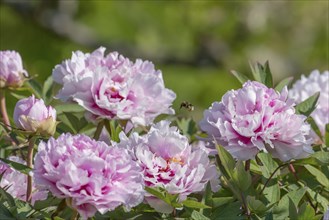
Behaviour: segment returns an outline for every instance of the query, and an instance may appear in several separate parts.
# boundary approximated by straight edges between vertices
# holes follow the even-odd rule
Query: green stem
[[[243,204],[246,214],[248,218],[249,220],[251,216],[251,213],[249,209],[244,195],[242,191],[240,194]]]
[[[6,107],[6,103],[4,91],[3,90],[0,94],[0,109],[3,121],[5,125],[8,130],[11,130],[10,123]]]
[[[104,120],[103,120],[99,122],[97,126],[97,128],[94,134],[94,139],[97,140],[98,140],[101,134],[104,124]]]
[[[273,171],[273,172],[267,180],[264,185],[264,186],[261,191],[260,194],[262,194],[262,193],[271,179],[272,179],[275,173],[281,168],[287,165],[288,164],[283,164],[279,166]]]
[[[71,215],[71,220],[77,220],[78,218],[78,211],[77,210],[73,210],[72,217]]]
[[[27,161],[27,166],[31,168],[33,168],[33,151],[36,138],[35,137],[31,137],[29,140],[28,150]],[[32,177],[29,175],[28,174],[27,185],[26,200],[27,202],[31,202],[32,196]]]
[[[51,215],[51,219],[54,220],[57,215],[63,210],[65,209],[66,205],[66,201],[67,200],[63,199],[62,200],[57,207],[56,211]]]
[[[110,136],[111,140],[112,138],[112,134],[110,122],[111,121],[105,120],[104,125],[107,131]]]

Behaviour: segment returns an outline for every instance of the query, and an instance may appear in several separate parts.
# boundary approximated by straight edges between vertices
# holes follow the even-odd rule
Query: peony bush
[[[315,70],[308,76],[303,76],[292,85],[292,78],[287,78],[274,85],[268,62],[263,65],[258,63],[252,66],[249,77],[232,70],[233,75],[241,82],[241,88],[228,91],[221,97],[216,97],[199,122],[177,116],[172,106],[177,95],[165,86],[162,73],[152,62],[139,59],[133,61],[116,52],[105,53],[105,48],[101,47],[90,53],[73,52],[72,57],[55,66],[50,77],[41,85],[23,68],[22,59],[17,51],[0,51],[1,119],[0,126],[0,219],[191,219],[195,220],[206,219],[327,219],[329,211],[329,148],[329,73]],[[18,99],[12,116],[7,113],[6,98]],[[185,102],[180,105],[190,111],[194,109],[192,104]]]

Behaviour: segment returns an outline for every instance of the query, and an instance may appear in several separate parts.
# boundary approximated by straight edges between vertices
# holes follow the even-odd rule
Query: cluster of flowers
[[[295,113],[294,105],[304,100],[321,89],[321,93],[317,110],[311,114],[324,134],[324,124],[329,123],[329,71],[320,74],[318,70],[313,72],[308,78],[303,76],[290,91],[285,87],[280,93],[257,82],[249,81],[244,84],[241,89],[228,91],[219,102],[214,102],[210,108],[204,112],[204,117],[199,124],[201,129],[209,135],[197,147],[190,144],[187,138],[179,133],[179,129],[170,126],[170,121],[163,120],[153,125],[154,118],[162,113],[171,114],[175,113],[170,107],[176,95],[164,86],[161,72],[155,70],[151,62],[138,60],[134,63],[115,52],[111,53],[104,57],[105,48],[101,47],[89,55],[79,51],[72,54],[72,58],[55,67],[53,73],[54,81],[63,85],[57,96],[60,100],[76,102],[88,111],[87,118],[93,121],[100,119],[108,119],[125,120],[135,126],[151,125],[149,131],[143,135],[133,132],[128,136],[123,132],[120,133],[120,141],[107,143],[93,139],[83,134],[62,134],[56,139],[52,137],[46,142],[41,141],[34,159],[33,180],[36,189],[33,195],[34,200],[45,198],[44,192],[50,191],[56,197],[65,199],[70,206],[78,211],[83,218],[92,217],[97,211],[104,213],[122,205],[128,210],[144,201],[161,213],[170,213],[174,208],[145,191],[145,187],[161,187],[171,194],[179,194],[178,200],[182,203],[191,193],[203,191],[209,181],[214,192],[219,189],[219,175],[216,167],[209,159],[209,149],[217,143],[222,145],[236,158],[242,160],[252,159],[260,151],[268,152],[283,161],[306,157],[313,152],[311,145],[316,137],[311,131],[310,125],[305,122],[306,117]],[[43,101],[32,96],[17,102],[14,112],[14,121],[17,127],[33,134],[54,136],[56,127],[56,111],[51,106],[47,107]],[[5,51],[0,53],[0,73],[1,87],[15,87],[21,85],[28,73],[23,69],[21,58],[16,52]],[[7,187],[9,193],[18,198],[25,200],[26,177],[1,162],[0,171],[6,171],[1,181],[1,187]],[[22,178],[23,184],[12,184],[11,178]],[[8,158],[20,163],[25,163],[20,158]]]

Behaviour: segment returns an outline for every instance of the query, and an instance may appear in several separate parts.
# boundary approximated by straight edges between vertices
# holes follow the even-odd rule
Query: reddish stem
[[[5,96],[4,91],[1,91],[0,94],[0,110],[2,117],[3,121],[5,125],[8,130],[11,130],[9,118],[7,113],[6,104]]]
[[[27,160],[27,166],[31,168],[33,168],[33,151],[35,140],[35,139],[33,136],[29,141],[28,151]],[[29,174],[27,178],[27,186],[26,201],[29,202],[31,201],[32,197],[32,178]]]
[[[250,161],[251,163],[250,159],[248,160],[246,160],[245,165],[245,171],[249,171],[250,169]]]

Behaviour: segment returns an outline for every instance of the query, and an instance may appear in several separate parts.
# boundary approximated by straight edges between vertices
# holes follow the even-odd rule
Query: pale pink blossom
[[[79,51],[73,53],[72,58],[55,67],[52,74],[55,81],[63,86],[59,92],[57,97],[63,101],[74,101],[85,108],[88,112],[87,118],[95,120],[100,118],[128,120],[135,125],[149,125],[159,114],[173,114],[174,110],[171,107],[173,101],[176,97],[175,93],[165,87],[161,71],[155,70],[154,66],[151,62],[138,59],[134,63],[116,52],[110,53],[104,57],[105,48],[101,47],[90,54],[85,54]]]
[[[47,107],[42,99],[36,99],[33,94],[32,96],[19,100],[16,104],[14,111],[14,121],[17,127],[26,131],[31,132],[35,132],[44,135],[53,135],[55,131],[57,122],[56,121],[56,110],[50,106]]]
[[[23,69],[22,59],[21,58],[20,54],[15,51],[11,51],[7,50],[8,51],[0,51],[0,88],[7,87],[21,87],[25,79],[28,75],[27,71]]]
[[[38,147],[38,152],[35,157],[34,180],[38,188],[48,190],[55,196],[59,198],[65,198],[70,206],[78,211],[84,219],[91,217],[98,211],[103,214],[114,209],[122,204],[128,210],[142,202],[144,194],[144,184],[142,180],[141,170],[137,163],[132,160],[131,156],[126,149],[121,149],[115,146],[108,146],[105,142],[93,140],[85,135],[79,135],[63,134],[56,139],[50,138],[48,142],[41,142]]]
[[[314,70],[308,77],[302,75],[300,80],[297,80],[289,91],[289,97],[293,99],[297,104],[305,100],[316,93],[316,92],[320,92],[320,94],[316,108],[311,114],[323,136],[325,133],[325,125],[329,123],[329,71],[324,71],[321,75],[318,70]],[[312,135],[314,139],[318,139],[317,135],[312,131]]]
[[[310,125],[305,122],[306,117],[302,115],[296,115],[293,106],[293,101],[287,98],[288,92],[286,86],[280,93],[260,83],[247,81],[241,89],[228,91],[222,98],[221,102],[214,102],[210,108],[204,112],[204,116],[202,120],[199,124],[201,129],[209,135],[206,139],[211,147],[216,143],[223,145],[234,157],[243,160],[252,159],[260,151],[269,152],[275,157],[283,161],[306,157],[313,152],[311,146],[312,140],[307,138],[310,131]]]
[[[161,187],[171,194],[179,194],[178,198],[179,202],[186,200],[187,196],[193,193],[199,192],[203,190],[208,182],[211,181],[213,190],[217,191],[219,182],[218,179],[219,177],[215,165],[210,162],[207,151],[202,148],[192,148],[185,136],[181,135],[176,127],[170,127],[170,121],[162,121],[152,126],[147,134],[140,136],[134,132],[128,139],[123,132],[120,135],[121,142],[119,144],[122,148],[126,148],[130,149],[135,159],[143,169],[145,185],[149,187]],[[171,212],[173,208],[161,200],[147,193],[144,199],[154,208],[160,212],[167,213]]]
[[[6,190],[6,192],[10,194],[12,197],[17,198],[21,200],[26,201],[27,183],[27,175],[24,174],[12,168],[4,162],[0,161],[0,174],[4,173],[0,181],[0,187]],[[32,197],[31,204],[33,205],[36,201],[40,200],[44,200],[48,197],[48,192],[45,190],[36,190],[34,185],[33,183],[32,193]],[[26,165],[26,162],[20,158],[16,156],[11,156],[7,159],[15,162]]]

